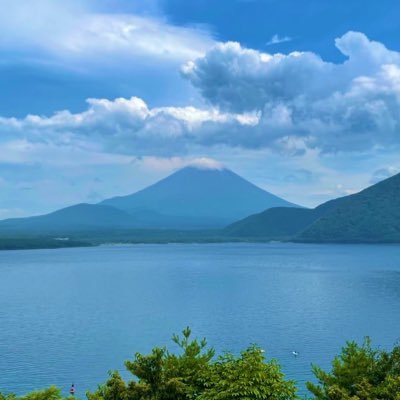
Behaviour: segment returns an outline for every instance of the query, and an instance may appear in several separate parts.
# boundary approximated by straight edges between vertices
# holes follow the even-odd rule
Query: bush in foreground
[[[0,392],[0,400],[61,400],[66,399],[62,395],[60,389],[53,386],[46,389],[35,391],[23,396],[17,396],[13,394],[4,395]]]
[[[183,337],[174,336],[173,340],[181,350],[177,354],[171,353],[168,349],[155,347],[149,355],[136,354],[133,360],[125,363],[126,369],[132,373],[133,379],[125,383],[118,372],[111,372],[108,380],[94,392],[87,392],[87,400],[290,400],[297,399],[295,382],[286,380],[277,361],[266,361],[263,350],[256,346],[250,347],[237,356],[230,353],[215,358],[214,350],[208,347],[205,340],[200,341],[191,339],[191,332],[188,328],[183,331]],[[340,355],[333,360],[331,372],[326,372],[314,365],[312,369],[318,383],[307,383],[307,387],[315,400],[400,400],[400,346],[395,347],[391,352],[371,348],[370,340],[366,339],[363,345],[352,342],[347,343]],[[25,396],[5,395],[0,394],[0,400],[63,400],[60,390],[54,387],[45,390],[33,392]]]
[[[313,372],[319,383],[317,384],[307,383],[307,387],[317,400],[400,400],[400,347],[396,346],[391,352],[381,350],[373,349],[368,337],[361,346],[354,342],[349,342],[342,350],[341,354],[334,359],[332,363],[332,369],[330,373],[325,372],[320,367],[313,366]]]
[[[294,382],[285,380],[279,366],[275,361],[267,362],[261,349],[255,346],[250,347],[238,357],[228,353],[213,361],[214,353],[213,348],[207,348],[206,340],[200,341],[190,339],[191,332],[189,328],[183,330],[183,337],[174,336],[173,340],[181,350],[179,355],[173,354],[165,348],[155,348],[150,355],[144,356],[136,353],[134,360],[125,362],[126,367],[133,375],[135,379],[126,383],[117,372],[113,372],[107,382],[99,387],[96,392],[87,394],[89,400],[216,400],[251,399],[289,400],[296,399],[296,390]]]

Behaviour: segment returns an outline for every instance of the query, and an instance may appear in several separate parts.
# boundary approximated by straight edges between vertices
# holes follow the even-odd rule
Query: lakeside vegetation
[[[110,378],[93,392],[87,392],[86,396],[88,400],[291,400],[300,399],[295,381],[285,378],[277,360],[267,360],[263,349],[253,344],[238,355],[228,353],[215,357],[215,351],[207,345],[206,340],[191,339],[191,330],[186,327],[181,336],[173,335],[173,341],[179,350],[176,354],[165,347],[155,347],[149,355],[136,354],[133,360],[125,362],[125,366],[134,378],[126,382],[117,371],[110,372]],[[307,387],[310,393],[307,399],[322,400],[400,400],[400,345],[396,346],[390,351],[373,348],[368,337],[361,346],[353,341],[347,343],[340,354],[333,359],[331,371],[327,372],[316,366],[312,367],[316,382],[308,382]],[[46,389],[33,392],[23,396],[0,393],[0,400],[65,400],[59,388],[51,387]]]
[[[265,243],[270,241],[258,238],[250,240],[246,238],[225,237],[219,230],[154,230],[146,229],[104,231],[100,229],[95,232],[67,232],[61,231],[56,234],[62,238],[68,238],[68,240],[57,240],[48,233],[44,236],[38,237],[28,235],[16,234],[10,237],[0,235],[0,250],[51,249],[74,247],[91,247],[100,245],[127,244],[166,244],[171,243],[190,244],[223,243],[260,242]]]

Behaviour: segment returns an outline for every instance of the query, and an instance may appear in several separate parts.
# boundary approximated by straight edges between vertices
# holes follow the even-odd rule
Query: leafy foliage
[[[61,390],[53,386],[46,389],[38,391],[34,391],[24,396],[17,396],[13,394],[5,395],[0,392],[0,400],[62,400],[64,399],[61,394]]]
[[[134,400],[186,400],[195,399],[204,388],[204,380],[203,375],[209,367],[210,362],[214,355],[214,350],[207,347],[207,341],[190,340],[191,330],[187,327],[183,332],[183,338],[174,335],[173,340],[181,350],[181,354],[177,355],[170,352],[165,348],[155,347],[149,355],[136,354],[134,360],[125,362],[126,367],[137,379],[125,384],[117,372],[112,373],[108,382],[104,385],[99,387],[98,391],[92,394],[88,393],[88,400],[115,400],[119,399]]]
[[[236,399],[251,400],[261,400],[265,399],[274,400],[285,400],[296,399],[296,388],[293,381],[285,381],[279,365],[273,360],[269,362],[265,361],[263,350],[255,346],[251,346],[237,357],[229,353],[219,357],[218,361],[211,366],[208,373],[206,381],[206,388],[203,393],[199,396],[199,400],[232,400]]]
[[[307,383],[308,390],[319,400],[400,400],[400,346],[395,347],[391,352],[372,349],[370,341],[367,337],[362,346],[354,342],[348,342],[346,346],[342,349],[342,353],[334,359],[332,366],[332,370],[329,374],[316,366],[312,367],[314,373],[320,384]]]
[[[231,354],[226,354],[213,361],[214,353],[213,348],[208,348],[205,340],[190,340],[191,332],[187,327],[183,332],[183,337],[174,336],[173,340],[181,350],[181,354],[177,355],[169,352],[166,348],[154,348],[149,355],[136,354],[134,360],[125,362],[126,368],[137,378],[126,384],[117,372],[112,373],[109,380],[94,393],[88,393],[88,400],[206,400],[213,399],[218,400],[241,399],[256,400],[260,399],[281,400],[295,399],[295,384],[291,381],[285,381],[279,366],[274,360],[266,364],[262,351],[254,346],[243,352],[239,358]]]
[[[149,355],[136,354],[134,360],[125,362],[126,368],[134,375],[132,380],[125,382],[118,372],[111,372],[108,380],[93,393],[87,392],[87,400],[293,400],[297,399],[295,382],[285,379],[279,365],[275,360],[266,361],[263,350],[256,346],[251,346],[238,355],[226,353],[215,359],[213,349],[208,347],[204,339],[200,341],[191,339],[191,329],[185,328],[182,337],[174,335],[173,340],[180,350],[179,354],[172,353],[165,347],[155,347]],[[313,371],[318,383],[307,382],[307,386],[314,400],[400,400],[400,346],[395,346],[391,352],[373,348],[368,337],[362,345],[349,341],[332,363],[332,369],[329,373],[314,365]],[[8,395],[0,394],[0,400],[64,400],[59,389],[52,387],[41,391],[36,391],[24,396]]]

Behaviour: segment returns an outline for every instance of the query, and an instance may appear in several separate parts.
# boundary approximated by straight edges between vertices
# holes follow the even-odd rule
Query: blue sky
[[[79,202],[95,202],[114,195],[131,193],[194,161],[210,165],[218,161],[264,188],[293,202],[313,206],[323,201],[357,191],[400,170],[398,158],[400,114],[400,29],[396,16],[400,14],[400,3],[395,1],[253,0],[146,0],[61,1],[57,0],[0,0],[0,179],[0,218],[38,214]]]

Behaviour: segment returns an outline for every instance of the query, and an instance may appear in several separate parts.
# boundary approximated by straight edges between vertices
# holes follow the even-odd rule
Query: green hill
[[[261,213],[250,216],[227,227],[224,232],[230,237],[259,238],[271,240],[293,240],[301,242],[400,242],[400,174],[372,186],[356,194],[329,201],[313,209],[277,208],[272,208]]]
[[[240,237],[277,240],[282,240],[291,239],[304,230],[324,215],[342,204],[346,198],[339,198],[341,199],[332,200],[313,209],[278,207],[265,210],[261,213],[252,215],[244,219],[234,223],[225,228],[224,233],[231,237]]]
[[[16,218],[0,221],[0,234],[7,233],[8,235],[24,233],[28,235],[35,234],[47,234],[51,233],[59,235],[65,233],[85,231],[95,231],[103,229],[130,228],[137,226],[135,218],[129,214],[121,210],[106,205],[78,204],[45,215],[25,218]]]
[[[278,207],[269,209],[257,214],[252,215],[244,219],[230,225],[224,230],[225,234],[231,237],[259,238],[276,240],[289,238],[312,223],[315,219],[314,210],[297,208]]]
[[[400,242],[400,173],[358,193],[341,199],[342,203],[328,213],[326,213],[297,235],[297,240],[305,242],[383,242]]]

